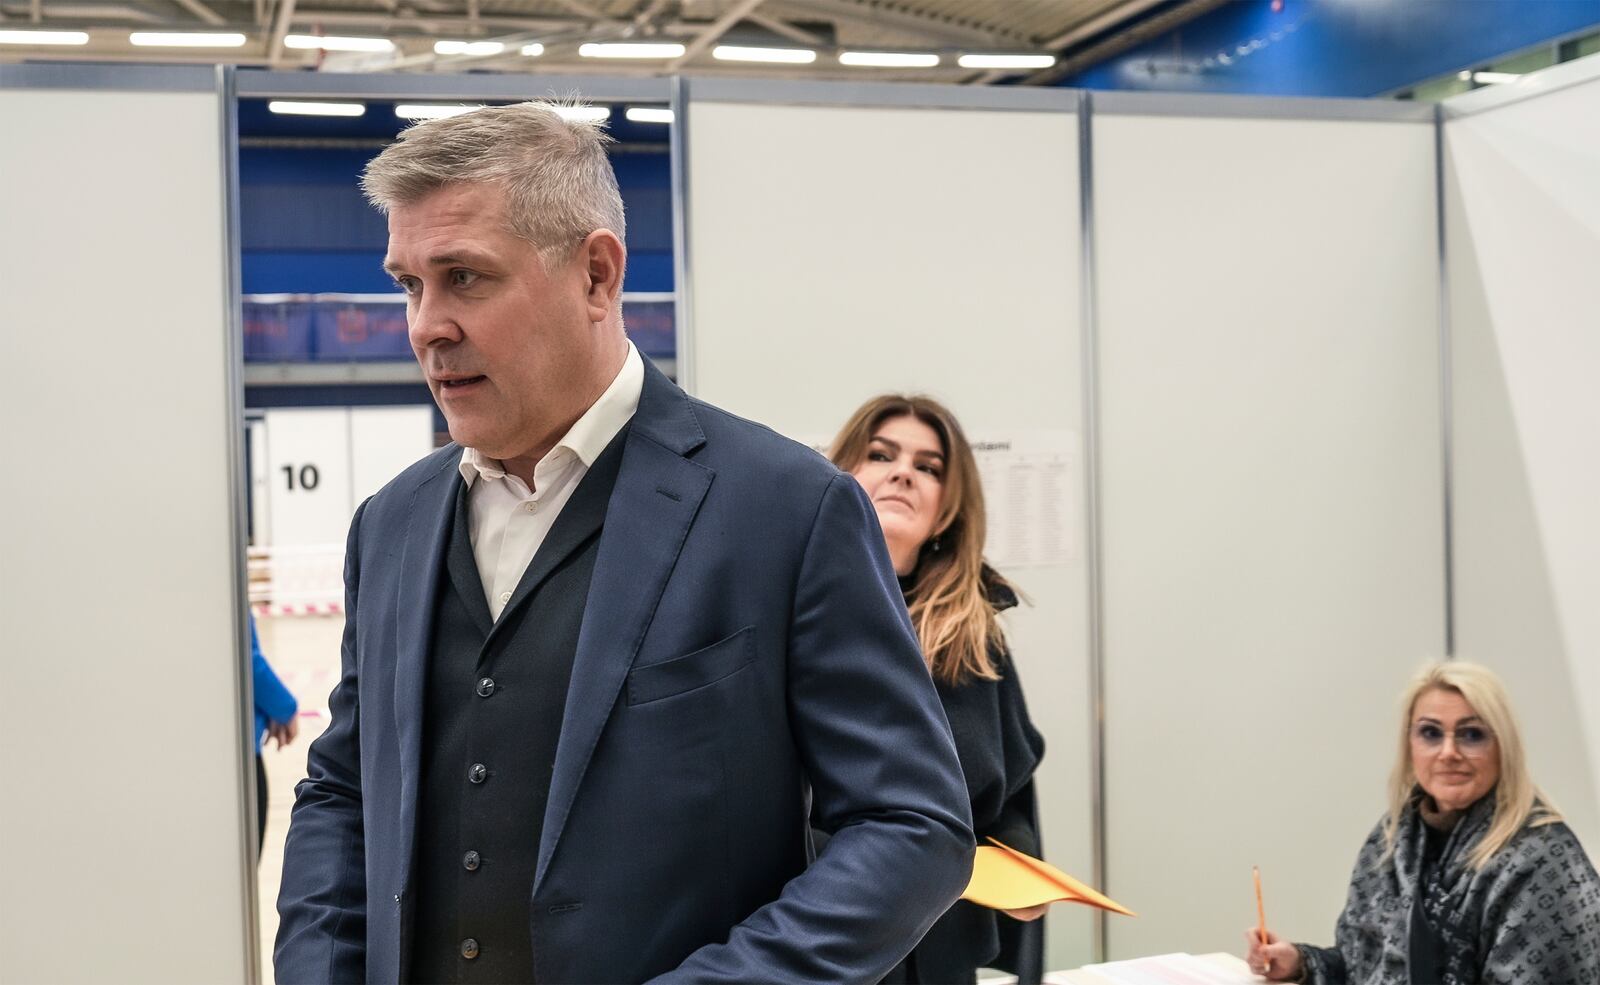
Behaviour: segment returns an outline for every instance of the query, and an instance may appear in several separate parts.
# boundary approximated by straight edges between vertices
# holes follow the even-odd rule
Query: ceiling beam
[[[737,23],[757,8],[764,0],[738,0],[734,4],[689,42],[683,55],[668,62],[664,67],[664,72],[675,72],[696,58]]]
[[[472,24],[465,16],[418,14],[402,18],[386,13],[362,11],[312,10],[293,13],[292,22],[297,25],[339,25],[376,28],[382,31],[391,31],[396,28],[412,28],[456,32],[469,28]],[[587,26],[577,21],[544,18],[505,17],[481,14],[477,24],[485,29],[542,33],[566,32],[576,29],[587,31]],[[281,4],[292,0],[280,0]]]
[[[214,12],[199,0],[176,0],[177,3],[200,20],[211,26],[218,26],[226,23],[225,19]]]
[[[559,5],[574,13],[591,21],[602,22],[611,20],[608,16],[596,8],[580,0],[556,0]]]
[[[267,38],[267,55],[270,65],[278,66],[285,57],[284,40],[294,16],[296,0],[279,0],[273,27]]]
[[[801,44],[815,46],[829,43],[826,39],[792,25],[781,19],[758,12],[752,12],[746,19],[771,32]]]
[[[1033,46],[1033,40],[1017,32],[1001,31],[856,0],[783,0],[781,7],[788,19],[815,20],[831,20],[856,24],[868,30],[881,31],[886,28],[922,36],[912,44],[925,44],[935,46],[980,44],[989,47],[1003,47]]]

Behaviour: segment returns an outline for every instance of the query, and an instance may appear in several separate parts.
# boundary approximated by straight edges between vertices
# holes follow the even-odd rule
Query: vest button
[[[461,941],[460,948],[460,952],[462,957],[469,960],[474,959],[479,955],[479,943],[473,938],[467,938]]]
[[[480,784],[485,780],[487,774],[487,770],[484,764],[476,763],[469,768],[468,774],[468,778],[471,783]]]
[[[465,869],[469,871],[474,871],[479,868],[481,857],[478,852],[468,850],[463,857],[463,864]]]
[[[492,678],[486,677],[478,681],[476,687],[476,692],[478,696],[486,698],[492,694],[495,689],[496,684]]]

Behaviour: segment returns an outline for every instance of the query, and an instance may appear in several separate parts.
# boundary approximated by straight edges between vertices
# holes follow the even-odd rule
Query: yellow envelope
[[[993,846],[977,847],[972,876],[962,898],[986,907],[997,909],[1018,909],[1056,901],[1076,902],[1131,916],[1133,912],[1047,863],[1006,846],[990,837]]]

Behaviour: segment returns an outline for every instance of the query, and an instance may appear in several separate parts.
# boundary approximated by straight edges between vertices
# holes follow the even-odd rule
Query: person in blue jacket
[[[268,796],[265,768],[259,751],[270,736],[280,749],[294,740],[298,732],[296,699],[280,680],[262,653],[252,614],[250,620],[256,747],[255,765],[257,796],[258,841],[257,848],[259,857],[266,824]]]

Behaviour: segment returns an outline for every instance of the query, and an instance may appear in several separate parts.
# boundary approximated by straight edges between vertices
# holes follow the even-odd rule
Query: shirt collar
[[[630,339],[624,364],[608,387],[540,461],[535,469],[536,476],[560,449],[572,452],[588,468],[638,410],[645,373],[642,358]],[[500,479],[506,476],[502,463],[473,448],[465,448],[459,466],[460,473],[470,489],[478,477]]]

